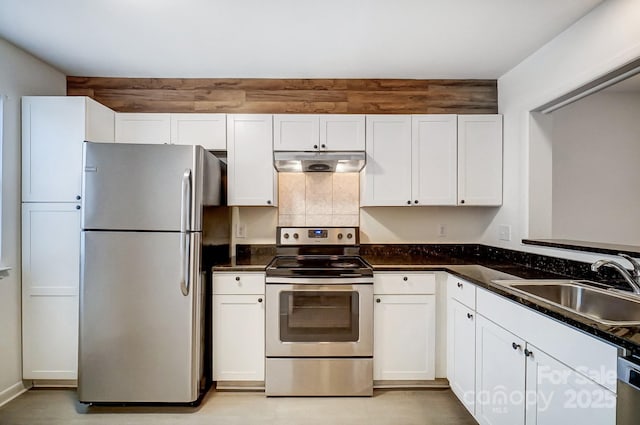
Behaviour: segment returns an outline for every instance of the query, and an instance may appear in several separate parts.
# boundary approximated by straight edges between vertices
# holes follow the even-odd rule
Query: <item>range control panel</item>
[[[359,241],[359,236],[358,227],[277,227],[277,244],[281,246],[292,245],[338,245],[347,246],[358,245]]]

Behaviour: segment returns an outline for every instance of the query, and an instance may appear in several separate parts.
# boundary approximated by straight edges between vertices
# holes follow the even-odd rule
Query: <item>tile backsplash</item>
[[[359,226],[359,173],[278,173],[278,188],[279,194],[278,221],[280,226]]]

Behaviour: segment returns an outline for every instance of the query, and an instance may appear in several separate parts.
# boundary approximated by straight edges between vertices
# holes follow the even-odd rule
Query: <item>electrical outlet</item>
[[[236,227],[236,237],[239,238],[246,238],[247,230],[246,224],[237,224]]]
[[[499,225],[498,232],[499,230],[499,236],[498,234],[499,240],[507,241],[511,241],[511,226],[509,225]]]
[[[441,237],[445,237],[446,235],[446,225],[444,224],[439,224],[438,227],[438,236]]]

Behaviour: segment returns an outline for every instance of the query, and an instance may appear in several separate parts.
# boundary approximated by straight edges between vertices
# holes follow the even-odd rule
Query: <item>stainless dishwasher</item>
[[[640,358],[632,357],[620,357],[618,360],[617,373],[618,377],[617,388],[617,402],[616,425],[637,425],[640,420]]]

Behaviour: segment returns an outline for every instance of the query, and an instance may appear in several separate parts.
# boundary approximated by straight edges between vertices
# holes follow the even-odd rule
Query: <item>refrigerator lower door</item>
[[[200,272],[200,233],[190,233],[191,259],[188,263],[190,278],[188,295],[182,295],[181,278],[184,273],[181,252],[182,234],[166,232],[106,232],[91,231],[82,233],[78,395],[82,403],[190,403],[199,398],[199,386],[202,375],[202,337],[203,291]]]

